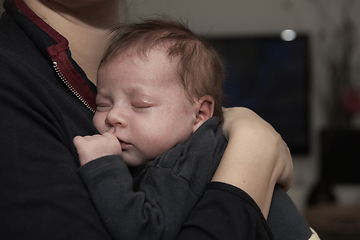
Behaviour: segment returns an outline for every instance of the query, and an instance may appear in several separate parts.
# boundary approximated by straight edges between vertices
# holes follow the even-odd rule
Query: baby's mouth
[[[121,140],[119,140],[119,141],[121,145],[121,147],[123,151],[128,149],[131,145],[130,143],[125,142]]]

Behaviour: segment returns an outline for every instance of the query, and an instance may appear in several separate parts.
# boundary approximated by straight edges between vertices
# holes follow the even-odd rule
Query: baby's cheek
[[[144,152],[145,152],[152,156],[156,156],[160,155],[174,147],[176,143],[174,134],[173,129],[169,127],[169,125],[163,122],[161,123],[159,122],[155,123],[151,120],[152,126],[147,125],[147,128],[142,128],[142,131],[137,132],[141,137],[142,141],[141,144]]]
[[[171,141],[169,141],[169,139],[158,137],[156,138],[154,138],[147,144],[148,148],[147,146],[148,151],[151,156],[156,157],[164,153],[174,147],[175,144],[171,143]]]
[[[107,129],[105,122],[105,116],[103,116],[103,114],[97,112],[97,114],[96,112],[93,118],[93,123],[94,125],[101,134],[105,132],[106,132],[106,127]]]

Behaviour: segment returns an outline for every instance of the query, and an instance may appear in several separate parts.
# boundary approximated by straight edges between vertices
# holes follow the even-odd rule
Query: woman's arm
[[[241,108],[233,108],[225,110],[225,122],[223,126],[224,135],[229,138],[229,142],[218,168],[211,182],[200,200],[183,224],[178,240],[193,239],[203,240],[216,239],[274,239],[274,236],[282,236],[278,239],[292,239],[294,228],[300,239],[308,239],[311,233],[300,215],[292,214],[297,209],[291,201],[284,202],[280,196],[273,201],[284,204],[283,208],[291,210],[285,230],[282,226],[284,211],[277,211],[273,209],[270,215],[272,222],[279,221],[270,227],[264,217],[268,214],[275,183],[279,181],[287,190],[291,185],[293,168],[292,161],[288,148],[279,135],[270,125],[249,109]],[[281,234],[286,230],[287,234]]]
[[[224,110],[225,121],[223,125],[224,134],[229,140],[228,145],[218,168],[212,180],[212,181],[223,182],[232,185],[241,189],[251,196],[260,208],[266,219],[268,214],[275,183],[280,183],[286,191],[290,188],[292,180],[293,168],[291,156],[287,146],[279,134],[275,131],[271,125],[266,122],[251,110],[244,108],[233,108]]]

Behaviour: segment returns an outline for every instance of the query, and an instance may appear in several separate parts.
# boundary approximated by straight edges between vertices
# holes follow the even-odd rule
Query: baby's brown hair
[[[183,22],[174,20],[166,16],[162,16],[157,18],[149,20],[144,20],[138,23],[124,24],[117,27],[113,32],[113,37],[108,48],[105,53],[99,67],[107,63],[117,56],[129,51],[135,51],[139,56],[146,57],[148,52],[154,47],[165,48],[170,60],[174,58],[178,60],[178,72],[181,80],[186,92],[192,101],[194,101],[194,97],[198,99],[203,96],[210,95],[214,100],[214,116],[219,117],[220,121],[223,122],[222,102],[223,101],[222,84],[224,77],[224,68],[220,56],[210,44],[202,38],[191,31]]]

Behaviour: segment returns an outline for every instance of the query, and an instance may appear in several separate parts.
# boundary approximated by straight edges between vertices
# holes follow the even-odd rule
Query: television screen
[[[309,124],[309,45],[307,36],[298,36],[294,41],[284,41],[278,36],[258,36],[254,37],[230,37],[212,38],[208,39],[223,57],[226,71],[226,78],[223,86],[224,96],[224,107],[242,106],[250,108],[271,124],[282,136],[288,145],[290,150],[294,154],[305,154],[309,152]]]

